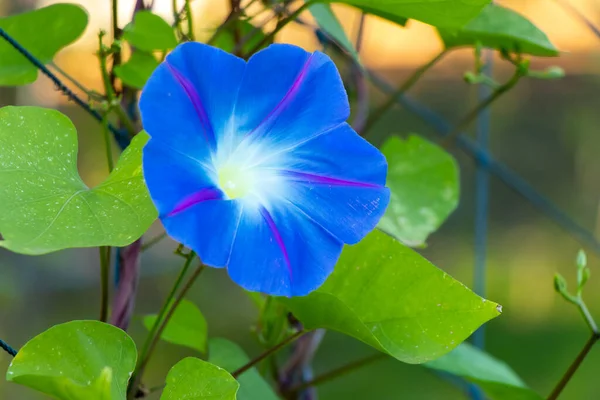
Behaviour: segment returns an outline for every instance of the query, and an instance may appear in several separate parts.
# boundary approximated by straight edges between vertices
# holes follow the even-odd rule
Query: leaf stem
[[[111,13],[113,43],[119,40],[122,33],[118,26],[118,0],[112,0]],[[121,53],[119,48],[113,55],[113,62],[112,66],[110,70],[110,77],[109,81],[112,89],[115,90],[115,83],[116,77],[114,73],[114,68],[121,63]]]
[[[258,43],[249,51],[246,53],[246,57],[247,57],[253,54],[266,44],[273,40],[275,35],[289,23],[293,21],[296,18],[316,1],[312,0],[308,0],[295,10],[295,11],[285,18],[281,19],[277,24],[273,31],[268,34]]]
[[[81,91],[87,95],[90,99],[97,100],[102,100],[105,98],[101,94],[85,87],[72,76],[64,70],[57,65],[53,60],[48,65],[50,66],[72,83],[76,87]]]
[[[367,133],[384,114],[397,102],[397,98],[406,92],[431,68],[445,56],[448,52],[447,50],[443,50],[428,62],[419,68],[404,82],[403,82],[393,94],[389,96],[388,100],[377,108],[368,118],[364,128],[361,133],[365,137]]]
[[[556,400],[562,392],[579,367],[590,351],[594,345],[600,338],[600,334],[594,332],[585,344],[584,348],[582,349],[561,379],[557,385],[548,397],[548,400]]]
[[[188,31],[187,35],[188,37],[191,41],[195,41],[195,37],[193,27],[193,23],[191,6],[190,4],[191,0],[185,0],[185,6],[186,19]]]
[[[351,73],[355,83],[356,93],[356,112],[351,125],[357,132],[361,132],[366,124],[369,114],[369,97],[368,86],[364,70],[357,60],[351,64]],[[358,23],[355,42],[355,47],[357,55],[360,54],[362,46],[365,28],[366,18],[366,13],[362,12]]]
[[[172,0],[172,12],[174,20],[173,26],[180,35],[183,36],[183,32],[181,28],[181,20],[179,10],[177,6],[177,0]]]
[[[377,361],[384,359],[386,355],[382,353],[378,353],[355,361],[323,374],[309,381],[303,382],[289,389],[285,394],[288,395],[297,393],[309,387],[313,387],[324,383],[349,373],[355,370]]]
[[[108,116],[109,115],[105,114],[102,123],[102,128],[104,140],[106,157],[109,174],[113,171],[114,167],[114,162],[112,153],[112,149],[111,138],[108,128]]]
[[[268,349],[264,352],[233,372],[231,375],[236,379],[245,372],[257,364],[271,355],[275,353],[284,347],[297,339],[308,331],[300,330],[284,339],[280,342],[274,346]]]
[[[142,347],[138,360],[137,366],[131,379],[127,398],[131,398],[135,395],[145,368],[152,352],[164,328],[162,324],[167,322],[176,306],[173,302],[186,274],[190,267],[196,253],[192,252],[187,255],[183,266],[171,290],[166,298],[150,331]],[[180,299],[202,270],[196,272],[194,277],[190,278],[188,284],[180,296]],[[182,300],[174,301],[178,303]]]
[[[572,298],[568,298],[564,296],[564,292],[560,292],[566,300],[576,305],[592,333],[591,336],[585,344],[583,348],[569,367],[561,379],[548,397],[548,400],[556,400],[564,389],[592,348],[597,341],[600,340],[600,332],[596,323],[580,294]]]
[[[447,147],[460,135],[461,131],[473,121],[482,111],[486,109],[499,98],[515,86],[523,76],[524,77],[528,72],[519,66],[516,66],[515,72],[511,78],[505,83],[495,89],[489,97],[480,103],[457,123],[452,131],[445,136],[440,142],[443,147]]]
[[[141,250],[142,252],[147,250],[149,249],[167,237],[167,234],[168,233],[164,232],[152,238],[146,242],[142,245]]]
[[[108,320],[109,288],[110,260],[111,252],[111,247],[107,246],[99,246],[100,262],[101,290],[101,299],[100,316],[99,320],[103,322],[107,322]]]
[[[123,106],[116,96],[107,64],[107,58],[108,54],[102,41],[104,34],[102,31],[99,35],[99,47],[98,56],[100,64],[101,75],[108,104],[108,113],[113,110],[114,110],[128,132],[130,137],[132,137],[137,133],[132,121],[124,109]],[[113,60],[115,60],[116,54],[115,52],[113,55]]]

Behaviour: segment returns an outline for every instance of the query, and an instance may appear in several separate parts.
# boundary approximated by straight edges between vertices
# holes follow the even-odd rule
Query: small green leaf
[[[204,399],[217,400],[235,400],[239,385],[237,381],[225,370],[215,365],[196,358],[188,357],[177,363],[169,372],[166,379],[166,386],[160,398],[162,400],[200,400]]]
[[[309,10],[322,30],[330,36],[356,60],[360,60],[358,54],[352,42],[350,41],[337,17],[329,4],[314,4],[309,7]]]
[[[477,15],[491,0],[324,0],[330,2],[341,3],[350,5],[398,23],[397,18],[411,18],[417,20],[439,27],[460,27],[468,22]]]
[[[86,28],[88,21],[88,16],[82,7],[72,4],[55,4],[32,11],[8,17],[0,18],[0,27],[44,64],[49,63],[60,50],[79,38]],[[0,43],[0,86],[11,86],[28,84],[35,81],[38,75],[38,69],[6,41],[2,39]],[[39,32],[42,27],[44,32]]]
[[[184,299],[180,303],[170,319],[161,336],[162,340],[194,349],[204,353],[206,352],[207,338],[207,323],[202,313],[194,303]],[[146,328],[150,330],[157,318],[157,315],[151,315],[143,317],[143,322]]]
[[[284,299],[280,299],[304,325],[307,329],[324,328],[338,331],[354,337],[404,362],[411,363],[423,363],[447,353],[463,341],[482,324],[500,314],[500,306],[478,296],[462,284],[431,264],[417,253],[382,232],[374,231],[358,244],[345,247],[334,271],[322,287],[307,296]]]
[[[61,400],[125,400],[128,381],[135,367],[137,354],[134,342],[124,331],[111,325],[96,321],[72,321],[51,328],[32,339],[21,348],[9,367],[6,379],[31,388]]]
[[[173,28],[163,19],[159,16],[149,11],[141,11],[136,13],[133,22],[127,25],[124,30],[123,36],[130,44],[139,49],[149,52],[155,50],[166,50],[171,49],[177,46],[177,40]]]
[[[116,66],[114,70],[116,76],[120,78],[125,85],[138,89],[142,89],[146,83],[146,82],[154,70],[158,67],[159,63],[152,54],[141,51],[134,51],[132,55],[126,63]]]
[[[447,355],[424,364],[426,367],[451,373],[466,378],[466,379],[479,385],[487,395],[490,400],[542,400],[542,397],[526,386],[517,374],[505,363],[499,360],[467,343],[463,343]]]
[[[567,283],[565,279],[561,274],[557,273],[556,273],[554,277],[554,285],[555,291],[562,294],[563,293],[568,293]]]
[[[576,263],[578,270],[582,270],[586,268],[587,264],[587,258],[586,253],[582,250],[580,249],[577,255],[576,262]]]
[[[275,346],[288,335],[290,328],[289,320],[288,318],[289,310],[280,302],[271,296],[269,296],[261,309],[256,329],[258,340],[263,347],[268,348]]]
[[[559,52],[549,40],[546,35],[527,19],[515,11],[496,5],[490,4],[475,18],[458,30],[446,29],[438,29],[439,33],[447,49],[448,48],[466,46],[474,46],[479,42],[482,46],[494,49],[537,56],[558,56]]]
[[[241,367],[250,361],[250,359],[243,350],[237,344],[222,338],[214,338],[209,340],[209,357],[208,361],[231,372]],[[265,400],[277,400],[278,398],[269,385],[258,372],[254,367],[238,377],[240,387],[237,396],[237,400],[252,400],[256,399]]]
[[[381,220],[378,227],[407,245],[414,246],[420,246],[424,244],[428,236],[437,229],[458,205],[459,189],[459,169],[453,157],[443,149],[418,136],[410,136],[406,141],[394,136],[383,145],[382,150],[388,161],[388,172],[387,185],[391,191],[391,197],[389,205],[384,216]]]
[[[246,53],[252,50],[264,40],[265,36],[263,30],[255,26],[247,20],[239,20],[234,24],[232,24],[226,27],[218,34],[213,44],[216,47],[228,52],[234,52],[235,46],[235,29],[239,31],[240,38],[244,38],[250,35],[249,40],[244,43],[242,47],[242,53]],[[257,49],[259,50],[265,46]]]
[[[114,171],[105,181],[93,189],[89,189],[82,181],[77,170],[77,133],[71,121],[58,111],[34,107],[4,107],[0,111],[0,232],[4,238],[0,245],[14,252],[33,255],[47,253],[67,248],[105,246],[125,246],[139,238],[158,216],[147,191],[142,174],[141,151],[149,136],[144,133],[137,135],[121,157]]]

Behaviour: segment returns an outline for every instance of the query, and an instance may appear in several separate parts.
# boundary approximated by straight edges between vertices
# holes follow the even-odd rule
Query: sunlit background
[[[600,233],[600,39],[552,0],[517,0],[497,2],[527,15],[563,53],[559,58],[533,60],[535,67],[561,66],[568,76],[558,81],[524,80],[493,107],[491,149],[495,157],[511,167],[588,230]],[[560,378],[589,335],[576,310],[553,292],[553,276],[558,270],[573,283],[575,254],[581,245],[530,204],[494,178],[492,182],[488,258],[487,297],[505,306],[503,315],[486,326],[486,347],[492,354],[509,363],[533,388],[545,395]],[[41,257],[24,257],[0,250],[0,337],[17,347],[50,326],[67,320],[96,318],[99,302],[97,249],[65,251]],[[322,399],[460,399],[464,395],[451,383],[422,368],[387,359],[320,388]],[[361,54],[364,64],[394,82],[399,82],[441,50],[441,43],[432,27],[411,20],[405,29],[374,17],[367,17]],[[443,227],[431,237],[423,255],[467,285],[472,285],[474,204],[473,196],[474,163],[463,154],[453,150],[461,166],[462,189],[460,206]],[[251,355],[260,351],[249,329],[257,314],[243,292],[230,282],[223,270],[211,270],[202,278],[191,295],[207,317],[210,336],[224,336],[241,343]],[[37,105],[59,108],[73,119],[80,133],[79,169],[86,183],[95,184],[105,178],[105,162],[99,125],[64,98],[44,76],[33,84],[16,89],[0,88],[0,104]],[[458,50],[446,57],[413,88],[410,94],[455,122],[477,102],[476,89],[463,82],[462,74],[472,68],[472,51]],[[110,0],[83,0],[78,2],[88,10],[91,19],[84,37],[60,53],[54,62],[87,87],[101,90],[99,66],[94,54],[98,30],[110,27]],[[171,254],[176,244],[166,240],[143,256],[143,272],[136,312],[140,315],[156,311],[170,286],[181,260]],[[328,333],[314,364],[317,374],[373,351],[358,342],[334,333]],[[563,399],[600,399],[600,349],[595,348],[565,391]],[[378,126],[374,140],[379,144],[390,134],[418,133],[435,140],[433,131],[412,114],[398,107],[389,112]],[[193,4],[197,39],[207,38],[228,13],[228,0],[194,0]],[[160,384],[168,369],[189,351],[172,345],[161,344],[147,377],[148,384]],[[592,277],[585,294],[592,312],[600,319],[600,278],[598,257],[589,251]],[[309,49],[320,49],[312,31],[292,25],[278,34],[278,41],[294,43]],[[0,16],[50,4],[57,1],[0,0]],[[42,399],[28,389],[0,380],[0,399]],[[360,13],[349,7],[334,6],[350,38],[354,36]],[[600,22],[600,2],[596,0],[570,0],[594,22]],[[130,21],[134,0],[120,0],[120,26]],[[171,22],[171,0],[156,0],[154,11]],[[495,74],[501,81],[511,71],[498,59],[495,63]],[[145,333],[138,318],[132,325],[131,334],[139,342]],[[372,107],[386,98],[374,89],[370,91]],[[4,371],[10,358],[0,353],[0,371]]]

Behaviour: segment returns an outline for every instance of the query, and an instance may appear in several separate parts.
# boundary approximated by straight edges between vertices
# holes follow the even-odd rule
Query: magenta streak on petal
[[[279,172],[282,176],[288,179],[293,181],[309,183],[316,184],[322,184],[336,186],[358,187],[373,188],[378,188],[383,187],[380,185],[369,183],[345,180],[341,179],[318,175],[295,171],[285,170]]]
[[[293,275],[291,267],[291,263],[288,254],[287,250],[280,233],[273,219],[269,213],[264,207],[260,207],[260,212],[270,229],[273,234],[274,238],[281,250],[284,257],[284,260],[289,273],[290,278],[290,282],[292,281]]]
[[[195,205],[202,202],[210,200],[219,200],[223,199],[223,193],[219,190],[215,188],[206,188],[194,193],[186,198],[175,206],[175,207],[171,212],[167,214],[167,217],[171,217],[186,210]]]
[[[215,149],[215,139],[213,130],[208,116],[198,93],[191,82],[186,78],[176,69],[165,60],[165,64],[175,79],[181,86],[192,103],[197,113],[203,128],[203,133],[211,149]]]
[[[274,120],[280,113],[287,104],[294,96],[298,91],[306,75],[308,70],[314,54],[311,54],[308,58],[298,75],[295,79],[290,88],[284,96],[280,101],[274,108],[259,124],[259,125],[245,136],[248,136],[259,130],[263,126],[267,123]]]

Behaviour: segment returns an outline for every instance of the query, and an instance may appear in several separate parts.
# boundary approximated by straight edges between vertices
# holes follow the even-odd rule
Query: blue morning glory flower
[[[349,103],[340,76],[333,62],[322,52],[309,53],[296,46],[275,44],[255,54],[248,62],[216,48],[198,43],[186,43],[177,47],[153,73],[142,92],[140,106],[143,125],[151,138],[143,150],[143,168],[146,182],[165,229],[171,237],[197,252],[205,264],[216,267],[226,267],[233,281],[248,290],[283,296],[305,295],[319,287],[331,273],[344,245],[357,243],[377,225],[389,201],[389,190],[385,187],[387,164],[383,155],[355,132],[345,121],[349,116]]]

